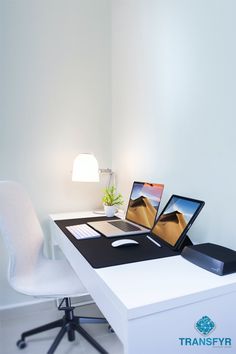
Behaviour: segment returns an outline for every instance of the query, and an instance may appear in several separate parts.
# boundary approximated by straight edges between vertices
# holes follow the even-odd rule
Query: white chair
[[[23,188],[17,182],[4,181],[0,181],[0,232],[4,239],[9,255],[8,280],[11,286],[17,291],[24,294],[39,297],[64,298],[58,308],[60,310],[64,310],[64,314],[63,318],[23,333],[20,340],[16,344],[21,349],[26,346],[25,338],[34,334],[39,333],[57,327],[62,327],[51,346],[47,354],[53,354],[64,335],[66,332],[69,341],[75,340],[75,330],[83,336],[101,353],[107,353],[80,325],[81,322],[106,322],[106,319],[75,316],[71,305],[70,296],[87,294],[87,290],[83,286],[79,279],[67,261],[68,260],[51,260],[46,258],[43,254],[43,243],[44,239],[42,230],[30,200]]]

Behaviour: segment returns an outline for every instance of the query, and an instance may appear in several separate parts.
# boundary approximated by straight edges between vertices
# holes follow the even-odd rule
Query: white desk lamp
[[[98,164],[97,160],[93,154],[87,153],[82,153],[77,156],[74,161],[73,166],[72,177],[72,181],[85,182],[99,182],[99,171]]]
[[[89,153],[80,153],[75,159],[73,165],[72,177],[72,181],[85,182],[99,182],[99,173],[102,174],[108,174],[109,176],[109,180],[107,186],[108,188],[110,185],[113,174],[112,170],[108,168],[104,169],[99,169],[97,160],[93,154]],[[101,214],[104,214],[104,212],[99,210],[94,212]]]

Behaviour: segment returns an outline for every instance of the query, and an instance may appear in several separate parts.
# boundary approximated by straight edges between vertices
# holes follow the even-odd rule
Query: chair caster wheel
[[[111,333],[115,333],[114,332],[113,328],[109,325],[108,327],[108,331]]]
[[[26,342],[24,340],[20,339],[21,340],[18,340],[16,344],[19,349],[22,349],[26,347]]]

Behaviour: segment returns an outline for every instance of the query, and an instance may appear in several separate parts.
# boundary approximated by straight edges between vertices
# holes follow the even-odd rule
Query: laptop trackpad
[[[96,222],[89,222],[88,224],[93,227],[93,228],[99,232],[100,232],[104,235],[109,237],[110,236],[123,235],[124,233],[125,232],[121,230],[114,226],[109,222],[103,221],[98,221]]]

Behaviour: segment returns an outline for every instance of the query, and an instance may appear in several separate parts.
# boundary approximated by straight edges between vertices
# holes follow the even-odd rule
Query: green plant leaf
[[[124,201],[123,202],[123,198],[121,194],[122,193],[116,193],[116,189],[115,186],[113,186],[105,188],[104,193],[102,200],[105,205],[111,205],[109,206],[116,205],[122,205]]]

